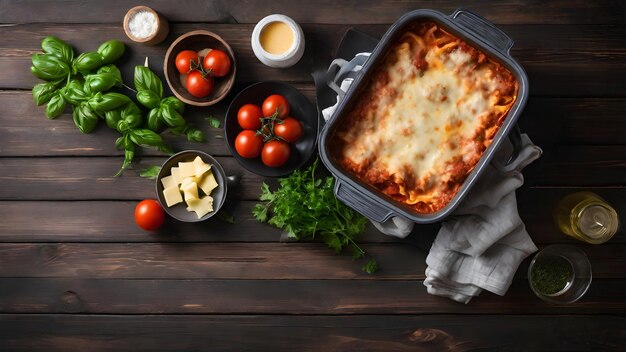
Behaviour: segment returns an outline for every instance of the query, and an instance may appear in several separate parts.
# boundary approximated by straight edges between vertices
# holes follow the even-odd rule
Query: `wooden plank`
[[[626,76],[626,69],[623,63],[626,53],[623,49],[623,38],[626,34],[626,25],[585,26],[565,25],[561,26],[545,25],[508,25],[501,28],[517,42],[511,53],[525,69],[529,77],[532,95],[614,97],[624,97],[625,83],[613,77]],[[253,55],[249,40],[254,25],[202,24],[181,24],[172,26],[172,31],[167,42],[151,47],[132,44],[128,52],[119,62],[124,76],[129,83],[133,67],[144,62],[144,57],[149,57],[152,68],[161,75],[163,56],[169,43],[179,35],[193,29],[207,29],[217,32],[234,48],[239,64],[238,81],[280,80],[294,82],[311,82],[311,59],[321,58],[329,62],[331,56],[341,39],[341,35],[350,25],[304,25],[308,45],[303,59],[295,67],[280,70],[272,69],[261,64]],[[0,88],[30,89],[38,80],[29,73],[30,55],[40,51],[40,40],[47,35],[56,35],[69,42],[79,51],[94,50],[101,41],[114,38],[129,42],[119,25],[63,25],[31,24],[15,26],[0,27],[0,35],[5,38],[0,48],[0,63],[5,69],[0,72]],[[374,36],[382,36],[388,25],[360,25],[355,27]]]
[[[134,200],[146,198],[155,198],[155,181],[140,177],[138,172],[150,166],[161,165],[167,157],[141,157],[134,165],[132,170],[126,170],[120,178],[113,176],[120,167],[123,160],[121,157],[86,158],[0,158],[0,166],[5,172],[0,177],[0,181],[5,181],[0,190],[0,200],[80,200],[85,199],[114,200]],[[244,195],[249,199],[258,199],[263,179],[242,168],[233,157],[218,157],[217,159],[225,170],[228,175],[241,175],[241,181],[239,185],[231,189],[233,198],[240,198]]]
[[[558,146],[554,151],[548,151],[541,161],[541,167],[537,173],[535,180],[530,180],[531,184],[547,186],[609,186],[626,184],[626,164],[623,159],[626,154],[626,145],[604,146],[571,146]]]
[[[110,244],[106,243],[24,244],[2,243],[0,247],[0,277],[57,277],[102,278],[251,279],[398,279],[415,280],[424,278],[426,251],[407,244],[396,243],[363,245],[363,249],[379,262],[380,271],[373,275],[364,274],[361,270],[364,260],[353,261],[349,254],[337,255],[322,244],[282,243],[160,243]],[[594,278],[607,278],[626,279],[626,263],[623,259],[626,247],[621,244],[598,246],[578,244],[584,250],[593,264]],[[518,274],[520,278],[525,276],[529,260],[521,265]]]
[[[73,122],[70,110],[55,120],[51,121],[45,118],[44,108],[35,106],[30,92],[22,91],[0,91],[0,106],[4,107],[0,112],[0,119],[4,122],[0,127],[0,153],[4,156],[65,156],[82,155],[99,156],[122,155],[123,153],[115,148],[114,141],[119,134],[103,125],[91,134],[80,134]],[[607,145],[626,143],[626,117],[623,113],[626,108],[626,99],[568,99],[532,97],[520,119],[522,130],[529,135],[536,144],[546,148],[557,143]],[[188,107],[184,115],[186,119],[202,130],[207,137],[207,142],[202,144],[189,142],[183,137],[177,137],[164,133],[167,142],[175,150],[198,149],[208,150],[212,155],[230,155],[223,136],[223,129],[212,129],[204,119],[210,114],[223,121],[229,103],[225,101],[212,107],[210,111],[200,108]],[[315,102],[315,92],[312,84],[295,84],[298,90],[305,94],[311,101]],[[143,155],[161,155],[158,151],[145,147]],[[35,140],[47,142],[43,143],[31,143]],[[554,137],[560,128],[561,133]]]
[[[360,316],[213,316],[191,315],[106,316],[92,315],[26,315],[0,314],[0,349],[15,351],[58,351],[77,350],[100,351],[257,351],[261,350],[280,351],[398,351],[468,351],[489,350],[512,351],[561,351],[565,350],[586,351],[619,351],[626,343],[626,318],[607,315],[588,316],[584,315],[516,316],[507,315],[403,316],[382,315]]]
[[[465,306],[448,299],[428,294],[421,281],[368,280],[172,280],[43,279],[19,278],[15,279],[0,279],[0,313],[136,314],[327,314],[331,315],[346,314],[590,314],[626,314],[626,302],[622,299],[626,293],[626,280],[595,280],[583,300],[575,304],[558,306],[545,303],[533,295],[526,280],[516,280],[504,298],[485,291]]]
[[[334,1],[326,0],[307,3],[296,3],[286,0],[280,0],[269,3],[258,0],[250,1],[243,6],[239,3],[225,0],[216,0],[209,2],[194,0],[185,0],[174,3],[163,0],[150,0],[143,3],[160,12],[171,22],[224,22],[255,23],[268,14],[275,13],[284,13],[303,23],[391,23],[406,12],[421,8],[431,8],[449,14],[459,7],[458,2],[448,0],[408,1],[393,0],[381,3],[374,1]],[[587,2],[583,0],[569,1],[562,0],[552,1],[548,4],[534,1],[501,1],[490,3],[478,0],[471,0],[463,2],[463,7],[473,10],[494,23],[537,23],[554,24],[575,23],[588,24],[623,23],[624,3],[617,0],[597,2]],[[46,7],[44,12],[38,2],[16,2],[8,0],[1,0],[0,7],[4,9],[0,16],[0,23],[49,22],[84,23],[121,23],[126,11],[137,4],[133,1],[125,0],[117,1],[115,7],[96,2],[86,4],[77,0],[68,0],[58,1]],[[67,16],[67,11],[72,11],[74,16]]]
[[[0,244],[0,277],[48,277],[119,278],[177,278],[294,279],[302,278],[315,279],[374,279],[360,269],[367,260],[352,260],[349,253],[337,255],[323,244],[277,243],[221,243],[119,244],[96,243],[92,244]],[[418,279],[424,272],[425,254],[409,245],[395,244],[374,244],[362,246],[364,250],[377,259],[382,268],[376,278]]]
[[[8,201],[2,201],[0,205],[4,215],[0,225],[0,242],[267,242],[278,243],[282,230],[257,222],[250,211],[257,201],[229,201],[222,210],[233,216],[236,224],[227,223],[218,216],[212,218],[200,224],[180,222],[170,219],[158,233],[144,231],[135,224],[134,215],[135,201]],[[360,242],[393,242],[398,240],[393,237],[383,235],[372,226],[368,226],[365,232],[360,238]],[[420,227],[420,234],[436,233],[438,225]],[[38,221],[32,221],[34,213],[37,217]]]
[[[228,224],[218,218],[213,218],[202,224],[193,224],[170,221],[157,235],[138,228],[134,222],[133,214],[136,201],[1,201],[0,206],[4,215],[3,220],[0,224],[0,242],[277,242],[280,236],[280,230],[259,223],[252,217],[251,210],[256,201],[243,201],[233,200],[223,209],[234,216],[236,224]],[[580,245],[578,241],[562,234],[552,222],[552,213],[559,199],[566,195],[587,188],[530,188],[518,192],[518,207],[522,218],[530,235],[537,244],[567,243]],[[439,224],[416,226],[411,236],[406,241],[427,252],[433,239],[439,228]],[[626,204],[622,201],[626,196],[626,188],[591,188],[613,205],[619,214],[626,214]],[[361,237],[361,241],[369,243],[402,241],[393,237],[382,235],[372,226],[368,226],[365,233]],[[626,243],[626,227],[622,226],[611,240],[611,244]],[[37,221],[32,221],[33,214],[37,214]]]

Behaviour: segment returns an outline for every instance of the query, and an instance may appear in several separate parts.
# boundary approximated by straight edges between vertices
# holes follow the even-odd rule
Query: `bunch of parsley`
[[[262,222],[266,222],[286,232],[289,238],[300,240],[314,239],[317,235],[332,249],[338,254],[346,248],[350,248],[353,259],[363,258],[366,254],[356,242],[358,236],[364,232],[367,219],[337,200],[333,191],[335,180],[331,177],[316,177],[315,173],[318,167],[318,159],[311,166],[303,170],[297,170],[288,177],[279,179],[279,188],[273,193],[267,184],[263,182],[260,200],[264,202],[255,206],[252,211],[255,218]],[[371,274],[378,269],[375,259],[371,259],[362,267],[363,271]]]

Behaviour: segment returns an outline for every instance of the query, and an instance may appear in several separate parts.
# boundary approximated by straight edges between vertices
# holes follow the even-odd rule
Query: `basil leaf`
[[[105,121],[107,126],[112,129],[117,129],[117,123],[122,119],[121,112],[122,109],[114,109],[116,110],[106,111],[105,114]],[[120,148],[118,145],[118,150],[123,148]],[[116,144],[117,146],[117,141]]]
[[[136,66],[134,73],[134,84],[137,91],[151,91],[157,95],[160,100],[163,96],[163,86],[161,81],[156,74],[155,74],[148,68],[144,66]]]
[[[120,176],[123,172],[125,170],[130,166],[134,158],[135,152],[135,145],[130,141],[129,136],[125,134],[122,138],[122,144],[124,148],[125,152],[125,157],[122,166],[119,171],[115,174],[115,178],[116,177]]]
[[[48,102],[57,92],[58,82],[48,82],[44,83],[37,84],[33,87],[32,92],[33,97],[36,105],[40,106]]]
[[[139,90],[136,97],[139,102],[140,103],[144,106],[150,109],[152,109],[158,107],[160,103],[161,99],[156,93],[150,90]]]
[[[162,120],[161,112],[159,108],[155,108],[149,111],[147,123],[149,129],[155,132],[159,132],[160,128],[161,130],[162,125],[161,118]]]
[[[173,96],[172,96],[164,98],[161,102],[161,106],[162,105],[172,106],[175,110],[181,114],[185,111],[184,110],[185,104],[177,98]]]
[[[90,107],[97,112],[104,113],[107,111],[116,109],[122,106],[131,102],[130,98],[125,95],[119,93],[111,92],[105,94],[99,95],[89,100]]]
[[[189,128],[185,131],[188,141],[195,142],[203,142],[205,141],[205,137],[202,131],[199,130],[194,128]]]
[[[161,169],[161,166],[152,166],[147,168],[140,171],[139,175],[142,177],[150,179],[156,179]]]
[[[104,63],[100,54],[95,52],[85,52],[80,55],[74,60],[73,65],[76,69],[78,71],[84,74],[86,74],[102,66]]]
[[[97,74],[90,74],[85,77],[85,87],[91,92],[102,92],[110,89],[118,83],[117,78],[113,74],[109,73],[99,73]]]
[[[102,74],[107,73],[115,77],[116,81],[115,85],[119,87],[121,87],[123,83],[122,76],[120,71],[117,66],[116,67],[114,64],[111,64],[100,67],[97,71],[98,74]]]
[[[62,114],[65,108],[66,104],[65,100],[61,94],[56,94],[51,98],[46,107],[46,114],[49,119],[53,119],[57,117]]]
[[[221,127],[221,123],[220,120],[211,115],[204,120],[208,121],[209,125],[214,128],[219,128]]]
[[[90,133],[94,129],[97,124],[98,120],[98,115],[90,108],[88,104],[82,104],[74,107],[73,115],[74,123],[79,129],[82,133]]]
[[[71,46],[59,39],[53,36],[48,36],[42,40],[41,46],[44,52],[50,54],[54,55],[61,59],[65,61],[68,65],[71,64],[74,57],[74,51]]]
[[[121,110],[122,118],[129,127],[130,128],[134,128],[140,126],[143,121],[140,109],[138,107],[134,102],[131,101]]]
[[[70,70],[69,66],[59,58],[50,54],[34,54],[31,59],[32,63],[31,72],[32,73],[39,78],[50,81],[65,77],[69,74]]]
[[[138,144],[136,145],[155,147],[159,150],[168,153],[173,153],[164,143],[161,136],[154,132],[147,129],[134,129],[130,131],[130,137],[133,143]]]
[[[65,97],[66,101],[73,105],[78,105],[83,102],[89,99],[89,97],[85,91],[84,92],[83,86],[80,82],[76,80],[72,80],[62,91],[62,93]]]
[[[176,109],[171,105],[163,105],[161,110],[164,123],[170,127],[182,127],[186,125],[186,121],[184,119]]]
[[[101,44],[97,50],[97,53],[101,55],[102,60],[103,64],[111,63],[117,60],[123,55],[125,51],[125,47],[123,43],[117,40],[110,40]]]

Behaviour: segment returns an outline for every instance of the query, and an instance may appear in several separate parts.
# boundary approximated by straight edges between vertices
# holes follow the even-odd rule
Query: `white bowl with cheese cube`
[[[225,201],[227,190],[227,182],[224,170],[214,158],[206,153],[194,150],[188,150],[173,155],[164,163],[156,179],[157,198],[166,212],[175,219],[185,222],[197,222],[207,220],[217,213]]]

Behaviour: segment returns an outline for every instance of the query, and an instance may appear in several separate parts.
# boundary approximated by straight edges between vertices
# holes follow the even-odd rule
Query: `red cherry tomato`
[[[237,117],[239,125],[244,129],[257,130],[261,128],[262,111],[260,107],[254,104],[245,104],[239,109]]]
[[[273,167],[279,167],[285,164],[288,160],[290,156],[290,148],[288,143],[280,140],[272,140],[264,144],[261,155],[262,161],[266,166]]]
[[[200,71],[195,70],[188,74],[186,84],[187,82],[187,91],[192,95],[197,98],[203,98],[209,95],[213,90],[214,83],[212,77],[208,76],[204,76]]]
[[[214,49],[207,53],[204,59],[203,64],[205,70],[210,72],[213,76],[218,77],[223,77],[229,72],[231,64],[229,56],[223,51],[216,49]]]
[[[265,99],[262,106],[262,110],[264,117],[269,117],[274,115],[278,110],[278,118],[282,119],[288,116],[290,111],[289,105],[285,97],[277,94],[273,94],[275,95],[271,95]]]
[[[290,143],[294,143],[300,139],[302,135],[302,127],[301,123],[297,120],[291,117],[287,117],[281,122],[283,123],[276,122],[274,126],[274,134],[279,137]]]
[[[182,50],[176,57],[175,62],[177,70],[182,74],[187,74],[192,70],[192,66],[191,61],[195,61],[195,64],[199,64],[199,60],[198,53],[194,51],[190,50]]]
[[[134,217],[136,222],[138,226],[147,231],[153,231],[161,227],[164,222],[165,218],[165,213],[158,201],[151,199],[146,199],[139,202],[135,209]]]
[[[254,158],[260,155],[263,148],[263,140],[262,136],[256,134],[256,132],[252,130],[244,130],[237,135],[235,142],[235,149],[239,155],[245,158]]]

